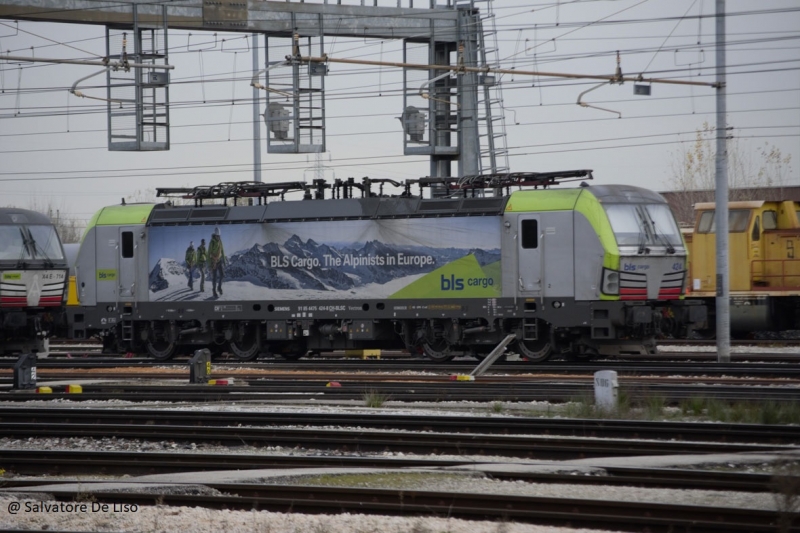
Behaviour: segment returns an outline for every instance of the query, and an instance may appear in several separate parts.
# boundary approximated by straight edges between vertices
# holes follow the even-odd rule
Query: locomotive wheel
[[[171,359],[176,354],[176,343],[163,340],[158,340],[154,341],[148,340],[145,345],[148,354],[157,360],[163,361]]]
[[[528,341],[518,340],[515,344],[515,350],[520,355],[524,357],[530,362],[537,363],[546,361],[552,354],[553,350],[549,337],[545,339],[539,339],[535,341]]]
[[[426,341],[422,345],[423,352],[431,361],[438,363],[447,362],[453,359],[455,357],[450,352],[449,344],[443,339],[439,339],[434,343],[432,344]]]
[[[517,339],[514,345],[514,350],[521,356],[525,357],[529,362],[538,363],[546,361],[553,354],[553,346],[551,338],[550,324],[540,319],[538,321],[538,339],[534,340],[522,340],[522,331],[517,331]]]
[[[257,328],[247,328],[242,338],[236,341],[232,340],[230,342],[230,351],[240,360],[245,361],[249,361],[257,358],[260,352],[260,336]]]

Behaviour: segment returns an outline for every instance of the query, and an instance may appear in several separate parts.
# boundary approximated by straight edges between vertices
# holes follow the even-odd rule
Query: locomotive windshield
[[[672,213],[666,204],[604,204],[605,209],[619,245],[639,246],[641,250],[644,246],[664,246],[674,251],[673,246],[682,245],[682,241],[679,228]]]
[[[0,260],[28,261],[33,260],[43,260],[48,261],[64,259],[62,248],[54,227],[47,225],[0,225]]]

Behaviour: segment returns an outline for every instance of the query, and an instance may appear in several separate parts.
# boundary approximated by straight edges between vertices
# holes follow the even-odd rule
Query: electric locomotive
[[[47,339],[62,320],[65,290],[67,285],[67,263],[61,243],[55,228],[49,218],[37,212],[14,208],[0,208],[0,355],[18,353],[37,353],[41,356],[47,355]]]
[[[684,300],[688,254],[673,214],[660,194],[638,187],[611,185],[550,189],[560,181],[591,179],[590,170],[553,173],[518,173],[467,178],[425,178],[399,183],[388,180],[338,180],[334,183],[226,183],[209,187],[158,189],[157,196],[182,198],[191,205],[139,204],[108,207],[97,213],[90,223],[76,261],[76,303],[67,306],[71,338],[100,336],[108,350],[143,351],[160,360],[208,346],[213,352],[228,351],[245,361],[268,351],[292,360],[310,352],[350,349],[404,349],[441,362],[463,353],[484,357],[509,334],[516,335],[512,349],[534,363],[558,353],[574,359],[587,359],[598,353],[651,352],[657,335],[687,335],[692,329],[707,327],[705,305]],[[397,197],[382,194],[386,183],[403,189]],[[286,193],[301,191],[304,199],[284,200]]]

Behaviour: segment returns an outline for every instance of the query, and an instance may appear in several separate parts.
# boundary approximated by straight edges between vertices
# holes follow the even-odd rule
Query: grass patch
[[[690,397],[692,398],[685,399],[680,402],[680,409],[681,413],[691,416],[701,416],[705,408],[705,398],[699,397]]]
[[[337,474],[313,476],[303,476],[291,479],[295,484],[321,486],[367,488],[380,488],[406,490],[428,490],[427,487],[434,483],[443,483],[460,482],[465,479],[464,475],[452,474],[401,472],[387,472],[383,473],[359,474]]]
[[[780,402],[772,400],[760,402],[755,401],[733,402],[729,403],[719,400],[699,397],[683,400],[680,405],[680,410],[682,414],[705,420],[734,423],[783,425],[790,424],[800,424],[800,402]]]
[[[362,397],[364,401],[365,406],[372,408],[380,408],[390,399],[389,395],[380,392],[373,389],[365,392]]]
[[[590,392],[574,397],[557,409],[548,407],[544,415],[549,417],[560,416],[571,418],[602,419],[633,419],[644,420],[685,419],[734,423],[779,425],[800,424],[800,401],[783,402],[771,400],[759,401],[735,401],[731,402],[705,397],[691,397],[680,401],[677,407],[670,407],[670,402],[661,394],[649,394],[645,391],[636,389],[632,390],[619,389],[617,408],[612,410],[598,409]]]
[[[666,398],[660,395],[655,395],[651,396],[647,396],[643,402],[642,413],[644,418],[650,420],[660,419],[664,417],[664,410],[667,404]]]

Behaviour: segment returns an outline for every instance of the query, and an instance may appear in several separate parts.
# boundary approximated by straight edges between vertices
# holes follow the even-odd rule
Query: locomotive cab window
[[[751,210],[747,209],[734,209],[729,211],[728,221],[729,225],[729,233],[741,233],[747,231],[748,224],[750,219]],[[715,211],[711,210],[703,212],[700,216],[697,233],[716,233],[716,222]]]
[[[0,229],[0,260],[60,260],[64,259],[62,248],[57,234],[53,226],[43,225],[2,225]]]
[[[522,220],[521,227],[522,238],[521,240],[523,249],[533,249],[538,247],[538,221],[535,219]]]
[[[134,247],[133,232],[122,232],[121,238],[122,242],[121,251],[123,258],[132,258],[134,255]]]
[[[704,211],[700,216],[697,229],[698,233],[712,233],[712,226],[714,219],[714,211]]]
[[[642,246],[646,245],[661,246],[681,245],[682,241],[679,228],[672,213],[666,204],[613,204],[603,204],[618,244],[632,246]]]

